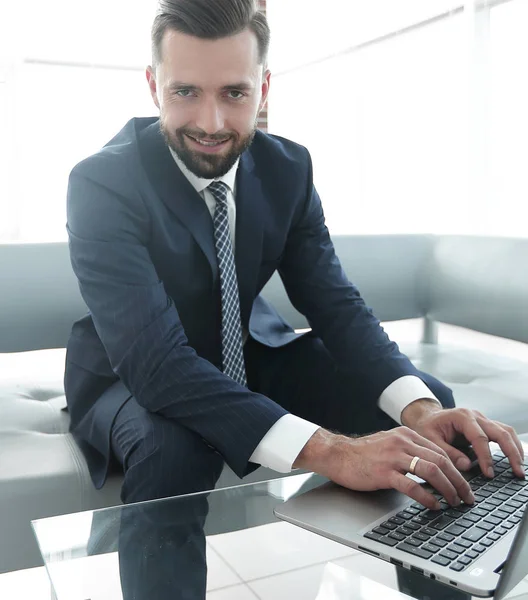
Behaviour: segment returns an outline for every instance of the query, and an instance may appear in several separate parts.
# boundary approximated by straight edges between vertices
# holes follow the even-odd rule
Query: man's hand
[[[443,409],[423,400],[419,400],[409,405],[402,413],[402,423],[444,450],[459,470],[469,469],[470,461],[462,452],[453,447],[453,442],[462,436],[472,446],[478,458],[480,467],[484,475],[493,478],[493,463],[489,447],[489,441],[497,442],[509,460],[514,474],[519,477],[524,479],[525,475],[523,467],[524,452],[522,444],[512,427],[495,421],[491,421],[478,411],[461,408]]]
[[[383,489],[396,489],[432,509],[438,510],[440,506],[436,499],[419,484],[405,475],[408,471],[413,457],[420,457],[415,469],[415,474],[430,483],[453,506],[460,505],[460,498],[471,505],[474,501],[474,497],[468,484],[453,464],[444,450],[407,427],[400,427],[389,431],[385,431],[359,438],[351,438],[333,434],[323,429],[317,430],[298,456],[293,466],[307,469],[316,472],[349,489],[364,491]]]

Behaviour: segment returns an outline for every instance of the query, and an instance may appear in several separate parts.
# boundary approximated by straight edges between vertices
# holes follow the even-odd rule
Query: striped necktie
[[[234,257],[230,236],[227,200],[228,185],[219,181],[211,183],[208,187],[216,201],[216,205],[213,219],[215,244],[220,278],[221,308],[222,319],[221,330],[223,372],[241,385],[247,385],[243,351],[242,332],[239,297]]]

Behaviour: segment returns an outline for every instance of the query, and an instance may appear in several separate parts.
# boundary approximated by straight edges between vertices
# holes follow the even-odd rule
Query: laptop
[[[349,490],[329,481],[316,488],[289,499],[273,511],[278,518],[331,539],[475,596],[504,598],[528,573],[528,479],[520,480],[513,473],[504,453],[492,449],[495,477],[491,480],[483,477],[475,460],[471,470],[462,474],[469,482],[476,499],[475,504],[452,507],[424,481],[411,475],[433,493],[441,503],[441,511],[432,511],[395,490],[384,490],[373,492],[358,492]],[[528,458],[525,454],[524,466],[528,477]]]

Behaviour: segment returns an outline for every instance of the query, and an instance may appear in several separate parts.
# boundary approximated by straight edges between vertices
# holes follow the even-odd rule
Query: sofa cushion
[[[0,521],[0,540],[16,540],[16,544],[0,544],[0,572],[42,565],[39,551],[29,522],[33,519],[119,504],[120,481],[111,478],[104,490],[96,491],[91,483],[84,458],[68,431],[69,417],[61,408],[66,405],[63,387],[64,350],[46,350],[16,354],[0,354],[0,513],[4,516]]]

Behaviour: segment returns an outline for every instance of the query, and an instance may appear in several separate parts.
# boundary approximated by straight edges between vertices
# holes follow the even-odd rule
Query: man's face
[[[165,33],[161,49],[162,60],[154,72],[151,67],[147,67],[147,77],[154,102],[160,110],[160,126],[168,144],[177,154],[189,170],[199,177],[210,179],[222,176],[229,171],[239,157],[249,146],[255,134],[258,115],[266,100],[269,87],[270,75],[259,62],[257,37],[248,29],[234,36],[217,40],[204,40],[170,30]]]

